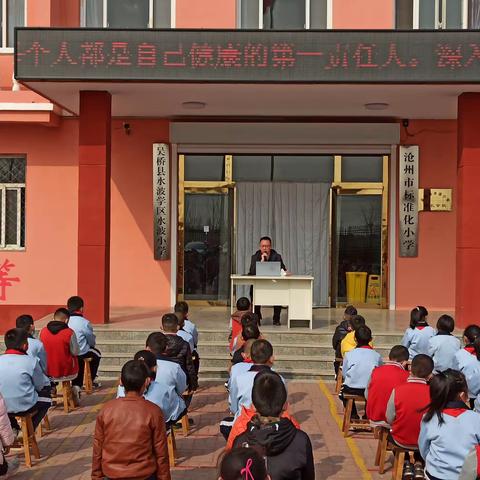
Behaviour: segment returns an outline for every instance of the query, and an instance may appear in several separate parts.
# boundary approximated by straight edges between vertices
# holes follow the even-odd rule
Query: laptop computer
[[[256,262],[256,276],[281,276],[281,262],[271,261],[273,262]]]

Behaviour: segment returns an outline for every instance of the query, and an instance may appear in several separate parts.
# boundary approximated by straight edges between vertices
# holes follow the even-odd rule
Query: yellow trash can
[[[371,274],[368,277],[367,293],[366,298],[366,302],[370,304],[380,304],[380,296],[381,289],[380,280],[380,276]]]
[[[360,303],[365,303],[365,299],[367,282],[367,272],[346,272],[347,296],[347,302],[351,304]]]

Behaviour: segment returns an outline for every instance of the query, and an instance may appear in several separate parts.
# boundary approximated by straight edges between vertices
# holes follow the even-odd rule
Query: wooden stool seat
[[[351,418],[353,406],[354,402],[366,402],[365,396],[346,394],[342,397],[346,400],[346,404],[344,412],[343,423],[342,430],[345,437],[348,436],[350,428],[359,428],[371,430],[371,428],[368,420],[354,419]]]
[[[92,358],[85,358],[84,360],[83,358],[84,364],[84,373],[83,382],[86,394],[91,394],[93,391],[93,383],[90,364],[92,360]]]
[[[392,447],[394,455],[394,460],[392,472],[392,480],[402,480],[405,460],[406,453],[410,456],[410,460],[413,465],[415,463],[414,454],[419,448],[413,447],[404,448],[394,444]]]
[[[16,415],[15,417],[21,428],[23,439],[22,438],[23,445],[22,449],[24,453],[26,466],[30,468],[32,467],[31,454],[31,450],[36,459],[40,459],[40,454],[34,430],[32,418],[37,412],[32,412],[27,414],[21,415]]]
[[[382,474],[385,472],[385,463],[387,452],[392,450],[392,445],[388,441],[388,435],[390,431],[390,427],[381,426],[376,428],[378,435],[378,441],[376,454],[375,461],[375,465],[379,467],[379,473]]]
[[[55,382],[61,383],[62,387],[62,392],[64,411],[66,414],[75,409],[75,405],[72,388],[71,381],[76,378],[76,374],[74,376],[58,378],[51,379]],[[57,395],[58,397],[58,392]]]
[[[338,370],[336,382],[335,391],[336,394],[340,393],[340,391],[343,381],[343,370],[342,365],[343,359],[341,358],[335,358],[335,362],[340,362],[340,364]]]
[[[176,444],[174,431],[173,427],[170,427],[167,431],[167,444],[169,460],[170,468],[174,467],[175,465],[176,453]]]
[[[182,417],[181,421],[182,429],[182,433],[185,437],[189,435],[189,432],[190,428],[188,414],[186,414]]]
[[[51,427],[49,422],[48,413],[43,419],[41,423],[38,425],[37,429],[38,437],[41,438],[45,435],[44,428],[46,431],[50,431],[51,429]]]

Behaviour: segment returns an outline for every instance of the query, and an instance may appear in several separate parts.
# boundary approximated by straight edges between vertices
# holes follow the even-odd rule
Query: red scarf
[[[7,349],[5,352],[5,354],[22,355],[26,355],[28,354],[24,351],[17,349]]]

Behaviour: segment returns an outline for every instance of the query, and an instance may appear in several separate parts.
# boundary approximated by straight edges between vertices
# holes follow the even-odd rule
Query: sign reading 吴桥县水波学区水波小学
[[[154,245],[154,260],[166,260],[170,258],[169,228],[170,220],[170,191],[169,184],[170,180],[169,175],[169,145],[164,143],[153,144],[153,207],[154,225],[153,227],[154,237],[153,241]]]

